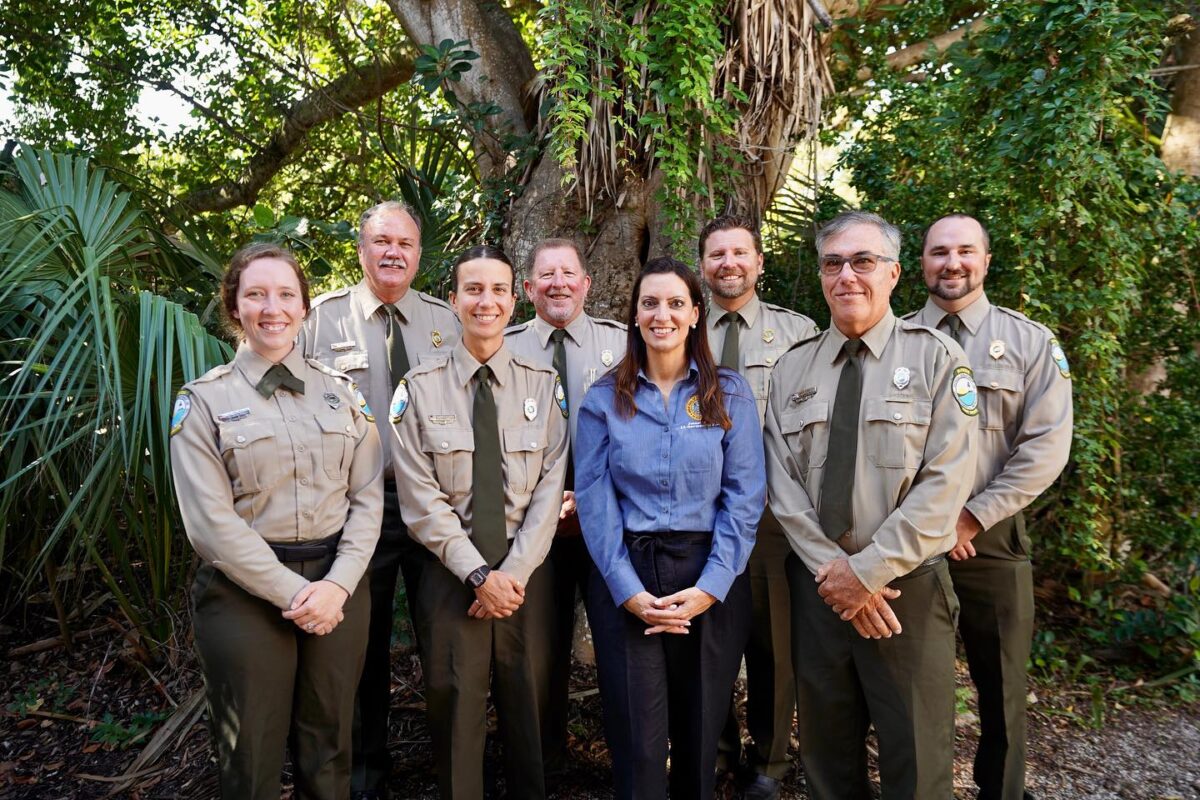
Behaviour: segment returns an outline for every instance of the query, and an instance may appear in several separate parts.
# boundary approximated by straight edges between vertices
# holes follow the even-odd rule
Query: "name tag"
[[[456,415],[431,415],[427,418],[431,424],[438,425],[448,425],[456,423]]]
[[[222,413],[217,415],[218,422],[233,422],[238,421],[247,417],[250,415],[250,408],[243,408],[232,411]]]
[[[345,341],[341,342],[337,342],[330,345],[330,350],[337,352],[353,350],[356,345],[356,341]]]

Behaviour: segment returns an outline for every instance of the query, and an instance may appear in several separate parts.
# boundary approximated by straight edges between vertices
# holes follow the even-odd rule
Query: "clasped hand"
[[[328,580],[318,580],[310,583],[299,591],[294,597],[288,610],[281,613],[283,617],[292,621],[303,631],[320,636],[328,634],[345,618],[342,609],[349,595],[344,588]]]
[[[902,626],[887,601],[900,597],[901,591],[887,586],[875,593],[870,593],[853,572],[846,558],[840,558],[820,566],[815,576],[820,596],[844,620],[850,622],[858,633],[865,638],[889,638],[894,634],[902,634]]]
[[[468,615],[477,619],[499,618],[510,617],[523,604],[525,597],[525,588],[521,582],[510,574],[497,570],[492,570],[488,575],[483,585],[475,590],[476,599],[468,609]]]
[[[704,612],[716,602],[716,598],[698,587],[691,587],[665,597],[658,598],[646,591],[639,592],[624,602],[623,606],[647,625],[644,635],[652,635],[660,633],[687,634],[692,619]]]

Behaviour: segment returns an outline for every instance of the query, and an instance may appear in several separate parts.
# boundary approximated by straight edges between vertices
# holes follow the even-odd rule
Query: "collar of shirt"
[[[460,337],[451,354],[451,361],[459,385],[466,387],[482,364],[471,354]],[[507,347],[502,344],[500,348],[487,362],[498,385],[502,387],[506,384],[510,371],[511,355]]]
[[[376,296],[364,279],[352,288],[352,292],[355,296],[364,320],[370,320],[385,303]],[[414,305],[418,301],[416,296],[417,292],[410,287],[400,299],[393,304],[397,309],[403,323],[408,324],[413,317]]]
[[[753,328],[761,309],[761,302],[755,292],[747,303],[736,311],[744,321],[747,329]],[[706,321],[706,327],[711,331],[724,324],[722,321],[727,311],[714,301],[711,301]]]
[[[687,373],[680,381],[680,383],[688,383],[698,379],[698,367],[693,359],[689,359]],[[638,370],[637,377],[640,385],[653,388],[656,392],[659,388],[651,381],[645,373],[644,368]]]
[[[566,327],[567,337],[577,345],[580,345],[584,337],[584,329],[588,323],[587,313],[580,312]],[[543,349],[547,349],[550,335],[557,328],[539,316],[535,316],[532,322],[532,326],[537,334],[539,343]]]
[[[233,363],[252,385],[257,385],[266,372],[276,363],[256,353],[247,343],[243,342],[239,344]],[[294,347],[281,362],[295,377],[304,380],[306,363],[298,347]]]
[[[896,319],[890,307],[877,324],[862,335],[861,340],[878,360],[891,337],[896,323]],[[849,339],[832,323],[828,330],[828,335],[823,345],[826,349],[826,355],[830,364],[836,364],[843,352],[843,345]]]
[[[983,323],[991,307],[985,292],[975,301],[957,313],[963,324],[972,335],[976,334]],[[920,314],[922,323],[936,330],[950,312],[943,309],[935,303],[931,296]]]

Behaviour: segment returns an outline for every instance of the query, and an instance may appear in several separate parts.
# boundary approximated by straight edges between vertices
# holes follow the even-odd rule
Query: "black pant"
[[[420,573],[434,559],[425,548],[410,538],[401,518],[394,484],[388,483],[384,495],[384,513],[380,537],[370,563],[370,570],[363,582],[368,584],[371,601],[371,614],[365,664],[358,684],[353,727],[353,757],[352,786],[355,791],[370,790],[385,792],[392,768],[387,745],[389,734],[388,719],[391,697],[391,648],[394,619],[394,601],[397,579],[402,573],[410,617],[416,617],[415,606]]]
[[[570,517],[565,523],[573,523],[573,535],[557,536],[554,540],[548,558],[539,569],[552,577],[554,622],[548,636],[552,661],[547,714],[542,726],[544,760],[547,773],[551,775],[561,772],[566,766],[567,729],[569,706],[569,683],[576,617],[577,599],[580,592],[586,594],[588,577],[593,568],[591,559],[578,526],[577,517]],[[570,525],[559,524],[560,530]]]
[[[735,580],[726,598],[692,620],[688,635],[663,634],[645,636],[645,623],[615,603],[603,579],[595,569],[589,581],[588,608],[596,649],[599,683],[604,709],[606,736],[613,762],[615,797],[664,799],[668,794],[667,760],[670,756],[669,796],[676,798],[707,798],[713,795],[718,739],[727,714],[729,698],[749,633],[751,603],[748,576],[744,573]],[[647,591],[659,598],[696,585],[711,550],[711,534],[684,532],[625,537],[632,564]]]

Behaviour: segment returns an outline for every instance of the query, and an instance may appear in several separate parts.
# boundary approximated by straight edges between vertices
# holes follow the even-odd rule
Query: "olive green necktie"
[[[304,394],[304,382],[294,376],[288,368],[282,364],[273,364],[265,373],[255,387],[259,394],[268,399],[274,394],[275,390],[281,386],[297,394]]]
[[[475,374],[477,385],[473,406],[474,449],[473,456],[473,486],[471,523],[472,529],[471,538],[476,548],[489,566],[496,567],[508,552],[502,468],[496,404],[489,380],[491,369],[485,365],[479,368]]]
[[[386,347],[391,391],[394,392],[400,380],[409,370],[409,363],[403,337],[402,326],[399,317],[399,312],[393,304],[384,304],[387,317]]]
[[[554,344],[552,365],[559,377],[567,403],[568,409],[570,408],[570,399],[567,376],[565,344],[566,329],[556,329],[551,332],[550,337]],[[573,460],[569,445],[567,456],[566,478],[564,488],[569,491],[573,489]]]
[[[731,311],[724,315],[727,329],[724,341],[720,363],[721,366],[737,371],[739,367],[740,327],[739,323],[741,318],[738,312]]]
[[[961,318],[956,314],[950,314],[945,317],[945,321],[952,337],[960,346],[962,345],[961,326]]]
[[[837,388],[832,415],[825,472],[822,483],[819,519],[822,529],[830,540],[837,541],[851,526],[853,521],[852,504],[861,398],[861,368],[857,357],[863,342],[858,339],[848,339],[844,345],[845,357]]]

